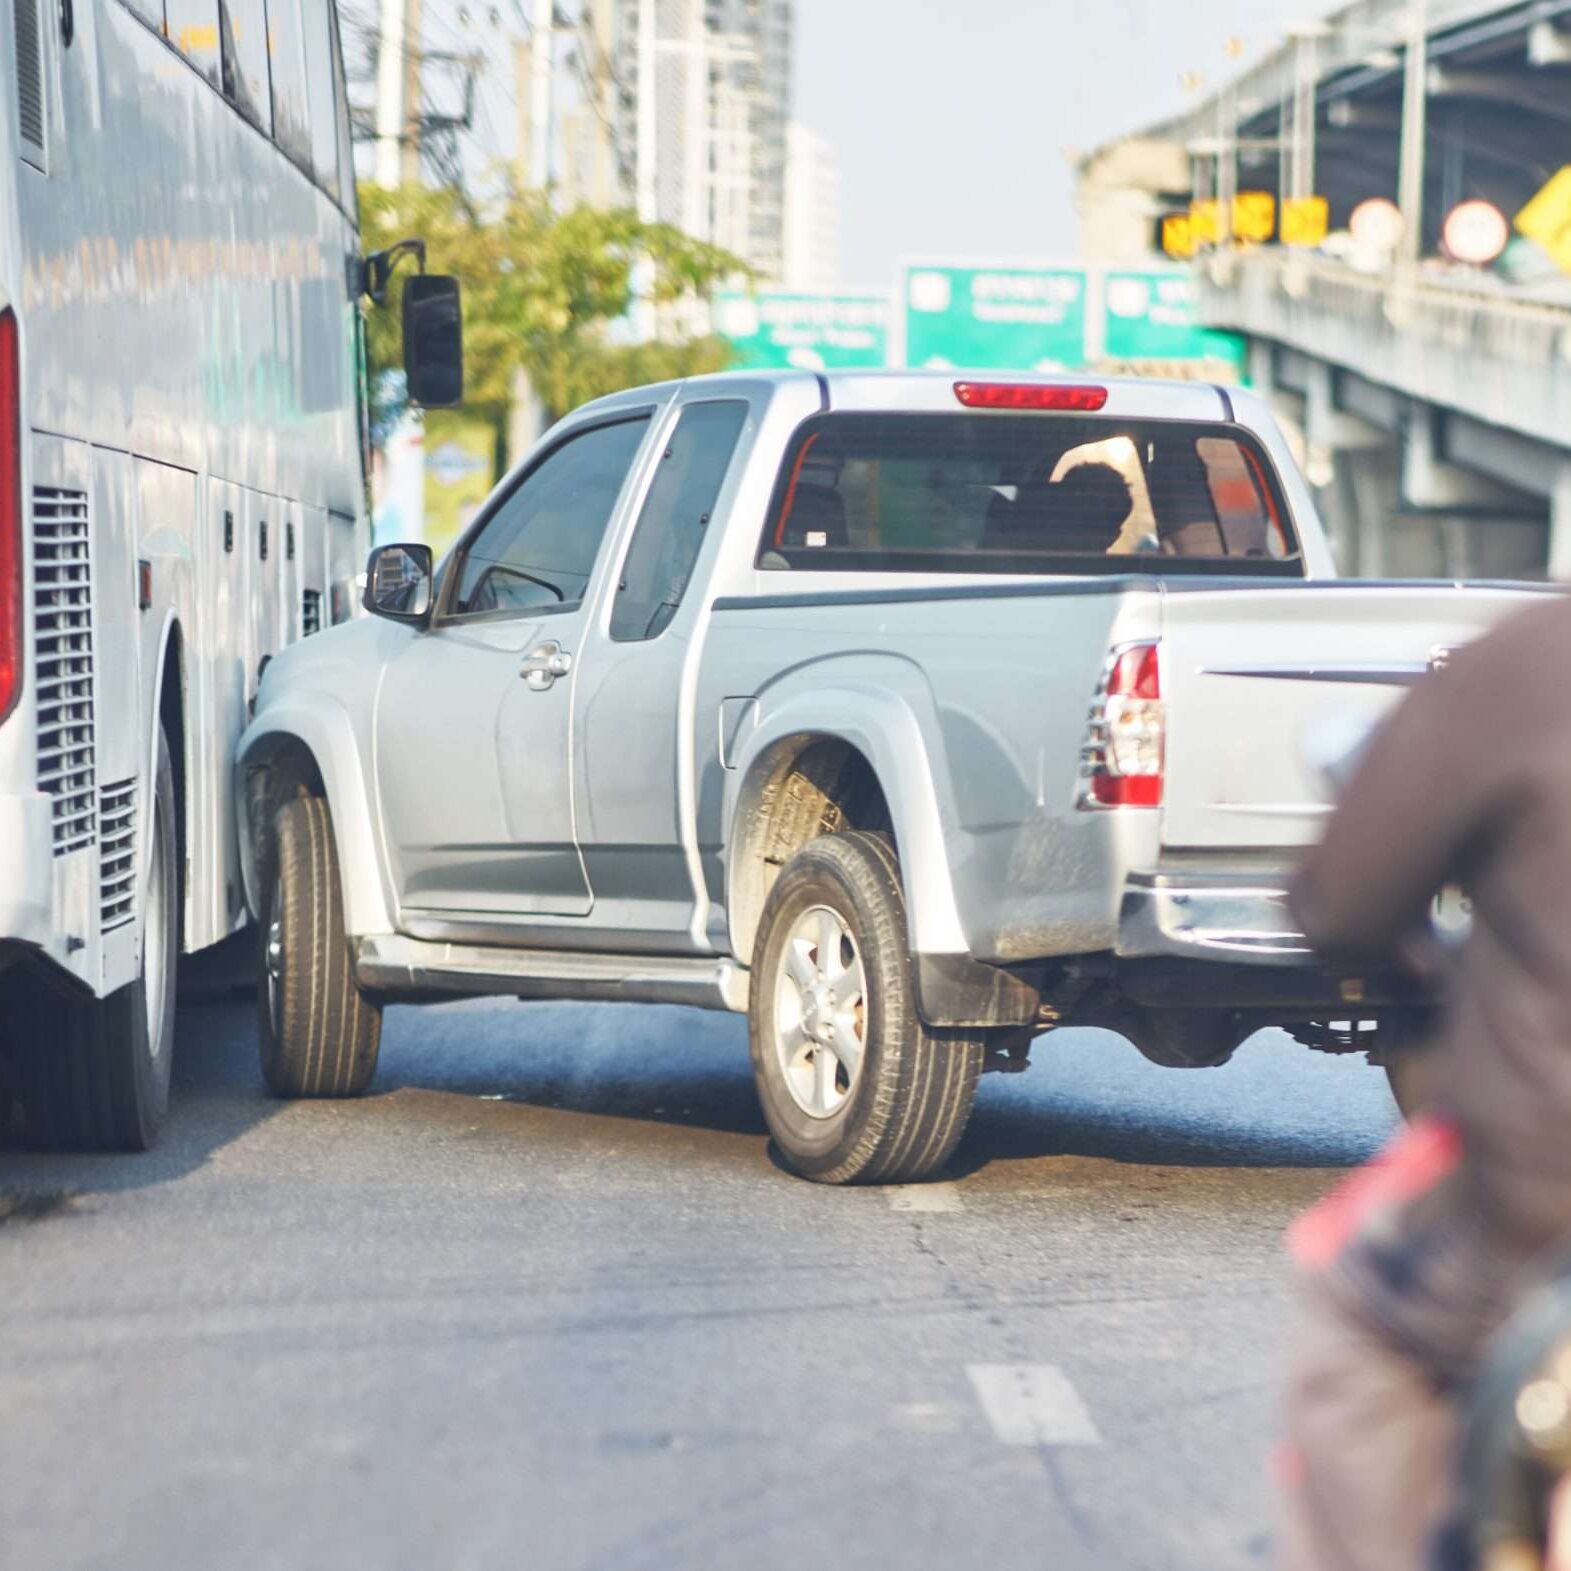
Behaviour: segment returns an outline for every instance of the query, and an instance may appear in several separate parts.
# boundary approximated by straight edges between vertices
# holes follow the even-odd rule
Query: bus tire
[[[258,1001],[262,1071],[269,1089],[280,1098],[342,1098],[360,1095],[370,1086],[377,1065],[382,1008],[365,997],[356,984],[350,945],[345,933],[339,867],[328,804],[322,797],[299,797],[283,805],[274,819],[272,879],[259,926],[261,943]]]
[[[812,840],[780,871],[762,914],[754,956],[749,1022],[755,1077],[765,1118],[783,1163],[799,1175],[821,1183],[904,1183],[931,1177],[948,1163],[969,1121],[984,1056],[983,1033],[928,1029],[916,1012],[905,907],[896,853],[886,835],[854,830]]]
[[[156,777],[147,824],[142,958],[138,977],[101,1000],[35,983],[20,1010],[13,1070],[28,1132],[35,1141],[53,1149],[144,1152],[155,1144],[168,1109],[174,1042],[180,900],[176,803],[169,745],[160,726]]]

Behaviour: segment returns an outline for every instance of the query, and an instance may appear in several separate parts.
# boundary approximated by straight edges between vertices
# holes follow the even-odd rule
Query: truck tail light
[[[1155,641],[1123,645],[1111,655],[1093,702],[1087,738],[1082,751],[1083,807],[1158,807],[1162,803],[1165,744],[1165,708],[1162,695],[1160,647]]]
[[[19,353],[17,320],[13,310],[0,311],[0,723],[10,715],[20,695],[23,679],[21,445]]]
[[[954,391],[959,403],[968,408],[1006,410],[1095,412],[1105,407],[1109,390],[1103,386],[1090,385],[1001,383],[961,381],[954,384]]]

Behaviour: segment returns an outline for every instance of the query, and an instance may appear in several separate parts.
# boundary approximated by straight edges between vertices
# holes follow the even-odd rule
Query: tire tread
[[[354,978],[352,953],[345,931],[338,859],[327,801],[320,797],[299,797],[285,804],[275,816],[273,845],[278,877],[273,887],[280,895],[285,960],[276,1033],[270,1011],[266,975],[257,991],[264,1077],[275,1095],[288,1098],[343,1098],[363,1094],[374,1076],[379,1049],[381,1010],[363,997]],[[260,926],[264,966],[270,911]]]

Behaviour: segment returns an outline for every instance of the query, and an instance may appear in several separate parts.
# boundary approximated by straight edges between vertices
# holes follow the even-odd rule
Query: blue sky
[[[1075,247],[1072,180],[1064,149],[1089,148],[1182,106],[1181,72],[1194,69],[1213,82],[1226,70],[1225,40],[1238,35],[1250,46],[1246,61],[1278,41],[1288,26],[1326,12],[1324,0],[879,0],[797,0],[796,116],[835,143],[842,181],[842,279],[847,284],[884,285],[902,253],[1067,256]]]

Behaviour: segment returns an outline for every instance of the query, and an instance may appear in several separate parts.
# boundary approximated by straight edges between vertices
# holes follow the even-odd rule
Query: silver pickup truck
[[[1521,602],[1526,590],[1337,582],[1311,498],[1265,406],[1248,393],[1196,384],[740,373],[633,390],[593,403],[557,425],[506,479],[438,569],[425,546],[384,546],[371,556],[364,617],[288,648],[269,664],[237,762],[247,897],[263,934],[262,1065],[281,1096],[355,1095],[373,1078],[383,1006],[473,993],[690,1003],[747,1012],[758,1091],[780,1154],[797,1173],[825,1182],[913,1180],[942,1167],[963,1131],[983,1069],[1022,1066],[1032,1037],[1068,1024],[1110,1026],[1166,1066],[1219,1066],[1250,1033],[1274,1023],[1319,1049],[1389,1051],[1415,1002],[1394,976],[1330,974],[1307,953],[1284,907],[1283,885],[1328,808],[1301,739],[1327,715],[1368,722],[1432,665]]]

